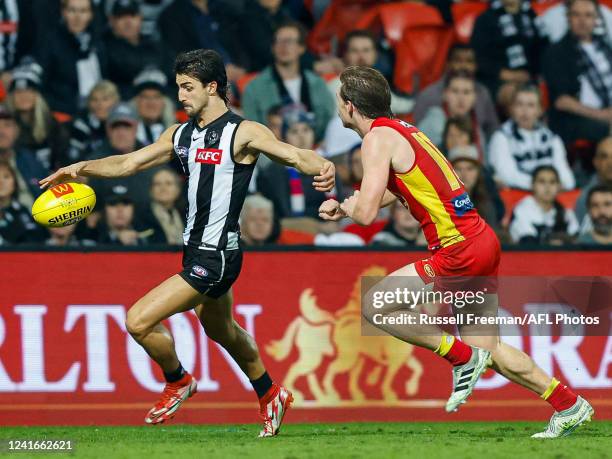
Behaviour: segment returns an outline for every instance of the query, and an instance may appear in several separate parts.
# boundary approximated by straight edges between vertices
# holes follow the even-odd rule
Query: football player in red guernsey
[[[401,281],[401,287],[416,293],[444,290],[445,278],[452,276],[485,279],[495,285],[500,257],[500,245],[494,232],[479,215],[463,185],[450,164],[426,135],[410,124],[393,118],[390,108],[390,91],[387,81],[378,71],[365,67],[349,67],[340,75],[341,85],[337,98],[339,115],[345,127],[355,130],[363,139],[362,148],[363,177],[360,189],[342,203],[329,199],[320,208],[321,218],[335,221],[347,216],[362,226],[374,222],[380,208],[388,205],[397,199],[419,220],[431,253],[429,258],[407,265],[392,273],[385,281]],[[527,354],[502,342],[495,326],[486,333],[472,325],[459,325],[461,340],[428,323],[421,325],[400,325],[394,319],[406,314],[409,309],[418,311],[418,301],[411,305],[393,305],[386,309],[379,309],[370,304],[363,304],[363,318],[378,328],[402,340],[431,350],[453,364],[453,391],[446,405],[447,412],[455,411],[468,398],[481,375],[490,367],[504,376],[536,393],[551,404],[555,411],[546,430],[533,436],[539,438],[553,438],[567,435],[592,417],[593,409],[588,402],[537,366]],[[490,312],[497,313],[497,295],[494,287],[484,294]]]

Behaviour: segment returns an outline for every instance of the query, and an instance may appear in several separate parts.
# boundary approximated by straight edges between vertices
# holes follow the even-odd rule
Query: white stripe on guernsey
[[[189,172],[188,191],[188,212],[186,224],[183,236],[184,244],[187,245],[190,237],[190,233],[193,228],[198,208],[197,197],[200,174],[201,167],[195,160],[197,150],[203,142],[203,139],[206,131],[203,132],[198,140],[194,142],[190,137],[190,143],[191,143],[188,155],[188,168]]]
[[[232,161],[230,152],[232,135],[237,125],[236,123],[227,123],[222,132],[218,149],[222,150],[221,164],[215,167],[213,187],[209,217],[208,222],[204,230],[201,241],[202,245],[207,244],[217,246],[221,238],[224,226],[228,216],[231,198],[234,173],[234,162]]]
[[[6,57],[6,64],[8,64],[12,61],[14,66],[18,62],[14,62],[15,58],[16,50],[17,39],[19,33],[26,33],[26,31],[22,29],[21,31],[17,30],[16,32],[9,35],[9,43],[7,47],[9,51],[9,56]],[[17,4],[17,1],[7,1],[6,4],[7,9],[9,18],[14,18],[15,22],[19,25],[19,12]]]

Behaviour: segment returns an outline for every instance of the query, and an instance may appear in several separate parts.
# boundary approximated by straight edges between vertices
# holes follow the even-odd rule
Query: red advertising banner
[[[370,421],[547,419],[552,410],[533,393],[512,384],[491,370],[483,377],[469,402],[458,413],[446,414],[443,407],[450,392],[452,379],[449,364],[431,353],[386,336],[361,336],[359,285],[362,275],[383,275],[424,256],[419,252],[317,252],[246,252],[243,270],[234,290],[236,320],[255,337],[271,377],[293,389],[297,402],[287,421]],[[180,253],[43,253],[5,252],[0,257],[0,424],[140,424],[163,388],[162,374],[126,332],[124,322],[127,309],[145,292],[180,269]],[[220,346],[207,339],[192,312],[174,316],[168,320],[182,365],[198,379],[198,392],[181,410],[174,422],[211,423],[256,422],[258,405],[248,380]],[[612,419],[612,339],[608,336],[526,336],[508,336],[504,340],[530,354],[541,367],[558,377],[592,402],[598,419]],[[506,252],[502,257],[501,275],[532,276],[557,275],[612,276],[612,252]]]

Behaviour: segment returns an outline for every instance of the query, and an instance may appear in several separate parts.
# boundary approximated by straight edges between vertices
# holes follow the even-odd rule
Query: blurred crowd
[[[431,84],[408,91],[397,86],[394,76],[403,64],[383,32],[375,28],[351,30],[333,40],[332,52],[316,53],[308,45],[314,29],[342,0],[0,0],[0,245],[27,243],[65,246],[182,244],[185,206],[184,181],[173,166],[155,168],[133,177],[88,181],[99,197],[95,212],[83,222],[63,228],[44,229],[33,222],[29,209],[41,191],[37,182],[58,167],[82,160],[127,153],[154,142],[167,126],[187,120],[177,103],[172,65],[177,53],[198,48],[215,48],[224,58],[231,87],[231,108],[246,118],[266,124],[278,138],[298,147],[313,149],[337,164],[337,187],[328,195],[313,190],[312,178],[260,157],[241,216],[242,239],[246,245],[287,244],[414,247],[427,245],[416,221],[399,203],[382,210],[374,223],[366,228],[347,222],[321,222],[317,207],[331,196],[341,201],[359,188],[362,175],[360,136],[344,128],[335,111],[341,69],[354,64],[380,69],[392,86],[392,110],[397,116],[418,126],[452,163],[480,213],[506,244],[557,245],[611,245],[612,233],[612,10],[594,0],[568,0],[545,5],[521,0],[491,0],[477,17],[468,41],[454,40],[447,48],[444,69]],[[452,27],[451,0],[432,0],[426,3]],[[369,2],[377,9],[388,2]],[[418,2],[397,2],[408,8]]]

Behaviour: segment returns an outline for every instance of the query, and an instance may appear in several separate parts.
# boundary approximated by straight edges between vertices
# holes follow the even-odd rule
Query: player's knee
[[[128,332],[136,341],[142,341],[146,336],[150,332],[151,328],[143,319],[136,314],[128,311],[127,317],[125,323],[126,328]]]
[[[234,340],[236,335],[234,324],[230,322],[230,323],[217,324],[213,327],[206,329],[206,333],[209,338],[223,346],[231,344]]]

